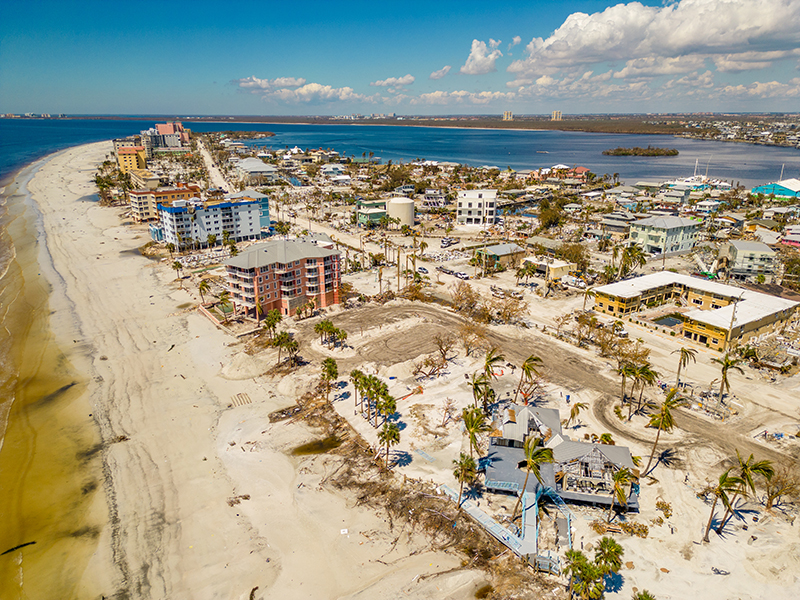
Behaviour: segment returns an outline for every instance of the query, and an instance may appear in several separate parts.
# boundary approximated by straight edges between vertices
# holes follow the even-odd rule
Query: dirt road
[[[409,360],[436,350],[434,338],[437,334],[453,333],[464,320],[462,316],[435,305],[416,303],[399,306],[369,306],[345,311],[331,317],[334,325],[348,332],[350,345],[356,348],[357,356],[340,360],[340,371],[345,372],[367,361],[388,365]],[[652,436],[643,431],[641,435],[622,424],[612,411],[619,396],[619,381],[608,376],[605,362],[537,330],[521,329],[515,334],[489,327],[488,342],[498,347],[509,362],[519,365],[530,355],[540,356],[544,365],[542,375],[555,384],[577,392],[583,389],[602,392],[602,397],[591,405],[596,419],[618,440],[633,440],[646,444],[651,443]],[[800,452],[789,455],[761,444],[740,432],[755,428],[757,424],[739,424],[735,426],[710,420],[685,410],[678,410],[676,416],[677,427],[690,435],[673,449],[679,457],[688,448],[712,445],[726,456],[734,456],[737,449],[740,453],[774,461],[799,460]],[[298,323],[298,337],[301,342],[314,338],[313,326],[316,320]],[[362,332],[375,327],[387,327],[387,336],[372,336],[366,343],[358,344]],[[390,332],[388,326],[409,319],[418,321],[400,334]],[[318,360],[325,358],[307,349],[308,358]]]

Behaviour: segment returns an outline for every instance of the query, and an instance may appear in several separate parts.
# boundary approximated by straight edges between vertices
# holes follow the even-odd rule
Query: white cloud
[[[443,68],[435,71],[430,74],[429,79],[434,80],[438,80],[444,78],[448,74],[452,67],[449,65],[445,65]]]
[[[498,58],[502,56],[502,52],[495,46],[501,42],[490,39],[490,44],[492,48],[491,53],[485,42],[474,39],[472,42],[470,54],[467,59],[465,64],[461,67],[460,72],[464,74],[475,75],[485,74],[496,71],[495,63]]]
[[[521,43],[522,39],[520,36],[514,36],[511,43],[509,43],[507,50],[510,50],[515,46]]]
[[[479,92],[470,92],[461,90],[452,92],[444,91],[438,91],[422,94],[410,100],[410,104],[414,105],[427,104],[447,105],[450,104],[461,104],[466,103],[480,105],[485,105],[497,100],[510,101],[515,98],[515,94],[511,92],[491,92],[487,91]]]
[[[374,97],[370,97],[357,93],[351,87],[345,87],[335,88],[331,86],[314,83],[309,83],[295,89],[283,88],[270,91],[264,94],[265,99],[272,99],[294,103],[319,103],[341,101],[367,101],[374,100]]]
[[[683,73],[701,68],[704,64],[705,58],[701,56],[682,56],[680,57],[652,57],[633,59],[626,62],[626,66],[619,71],[614,73],[613,77],[618,79],[652,77],[664,75],[671,75]]]
[[[738,68],[750,63],[758,68],[796,50],[800,44],[800,0],[682,0],[659,7],[645,6],[637,2],[615,5],[595,14],[573,13],[548,39],[534,38],[526,47],[527,57],[513,62],[508,68],[510,72],[529,76],[554,73],[614,61],[652,61],[657,64],[664,59],[708,58]],[[674,68],[684,68],[686,73],[697,68],[697,62],[673,63]],[[631,73],[637,69],[635,62],[630,68]]]
[[[400,77],[390,77],[384,80],[379,80],[368,84],[371,86],[397,88],[413,84],[416,78],[410,74]]]
[[[722,97],[745,97],[766,99],[771,98],[800,97],[800,78],[793,78],[787,83],[783,83],[775,81],[767,82],[756,82],[746,85],[726,86],[717,90],[717,94]]]
[[[259,92],[263,90],[270,90],[278,88],[290,87],[299,87],[306,84],[306,78],[283,77],[272,79],[260,79],[254,76],[244,78],[233,80],[241,89],[248,89],[254,92]]]

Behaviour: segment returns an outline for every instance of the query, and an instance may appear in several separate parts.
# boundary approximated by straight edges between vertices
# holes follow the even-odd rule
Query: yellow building
[[[667,271],[663,271],[595,288],[594,306],[599,311],[617,316],[622,316],[672,301],[693,308],[684,314],[681,334],[685,338],[719,350],[778,332],[786,325],[800,303],[782,298]]]
[[[125,173],[132,169],[146,169],[146,163],[145,150],[143,146],[132,146],[128,147],[122,147],[117,150],[117,157],[118,167],[121,172]]]

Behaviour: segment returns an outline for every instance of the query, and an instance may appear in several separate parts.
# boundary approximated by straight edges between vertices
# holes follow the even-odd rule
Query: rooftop
[[[644,219],[638,220],[633,222],[631,225],[651,227],[661,229],[673,229],[691,226],[696,226],[699,224],[695,220],[679,217],[649,217]]]
[[[230,266],[248,270],[268,266],[274,264],[286,264],[291,262],[308,258],[321,258],[338,255],[338,251],[324,248],[313,243],[293,240],[278,240],[253,246],[247,251],[226,261],[224,266]]]
[[[784,310],[792,309],[800,303],[761,293],[669,271],[662,271],[627,280],[617,282],[595,288],[595,292],[623,298],[633,298],[651,289],[673,285],[677,285],[718,295],[728,299],[741,299],[735,303],[736,307],[734,327],[739,327]],[[734,303],[719,309],[705,310],[696,309],[686,313],[687,317],[697,321],[725,329],[730,329]]]

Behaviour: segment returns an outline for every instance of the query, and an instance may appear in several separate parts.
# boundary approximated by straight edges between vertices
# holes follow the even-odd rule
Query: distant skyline
[[[135,114],[323,115],[390,113],[409,115],[517,113],[539,114],[561,109],[562,113],[727,112],[800,112],[800,0],[712,0],[650,1],[619,4],[598,1],[456,2],[307,2],[300,4],[272,2],[140,2],[129,6],[102,2],[24,2],[6,0],[0,21],[0,113]]]

